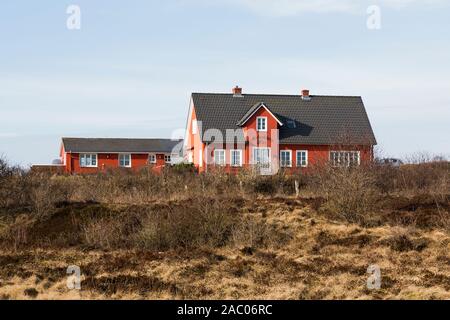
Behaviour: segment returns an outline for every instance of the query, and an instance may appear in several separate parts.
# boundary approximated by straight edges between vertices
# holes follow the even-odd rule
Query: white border
[[[130,153],[118,153],[118,166],[121,168],[131,168],[132,166],[132,154]],[[122,155],[128,155],[130,156],[130,160],[129,163],[131,163],[127,166],[121,166],[120,161],[120,156]]]
[[[356,152],[358,155],[358,167],[361,163],[361,151],[353,150],[354,151],[346,150],[330,150],[329,153],[329,160],[332,166],[335,167],[348,167],[350,166],[350,162],[347,166],[334,165],[334,163],[332,163],[331,154],[333,152],[352,153]]]
[[[308,159],[308,150],[296,150],[296,166],[299,167],[307,167],[309,162]],[[306,164],[304,165],[301,164],[301,162],[299,162],[299,158],[298,155],[301,151],[302,152],[306,153]]]
[[[266,116],[258,116],[260,117],[256,117],[256,131],[259,132],[267,132],[268,128],[267,129],[268,125],[268,120]],[[263,130],[258,129],[258,120],[260,119],[265,119],[265,129]]]
[[[286,150],[280,150],[280,157],[279,161],[280,163],[280,167],[292,167],[292,162],[293,164],[292,157],[292,150],[288,149],[284,149]],[[283,152],[287,152],[289,153],[290,161],[290,165],[286,166],[283,166],[282,164],[282,160],[281,153]]]
[[[214,162],[213,160],[214,165],[225,166],[226,164],[226,150],[224,149],[214,149]],[[224,158],[224,163],[222,164],[217,163],[216,160],[216,152],[223,152]]]
[[[242,154],[242,149],[231,149],[230,152],[230,166],[233,167],[242,167],[243,161],[242,156],[243,152]],[[239,165],[234,165],[232,164],[233,160],[232,153],[235,152],[239,152],[239,159],[240,157]]]
[[[157,162],[157,154],[153,153],[149,153],[148,156],[148,163],[151,164],[156,164]],[[153,156],[154,156],[154,161],[150,161],[150,157]]]
[[[262,107],[264,107],[269,114],[277,121],[280,126],[283,126],[283,124],[268,108],[264,103],[261,103],[260,106],[253,111],[240,125],[243,126],[258,110]]]
[[[79,167],[82,168],[98,168],[99,161],[97,153],[79,153]],[[85,165],[83,166],[81,165],[81,161],[82,155],[95,155],[96,157],[96,164],[95,166],[91,165]]]

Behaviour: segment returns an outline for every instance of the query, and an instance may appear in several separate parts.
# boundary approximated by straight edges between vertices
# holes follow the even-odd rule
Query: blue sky
[[[238,83],[246,93],[278,93],[295,94],[308,87],[312,94],[362,95],[381,149],[385,155],[402,156],[418,151],[426,151],[438,154],[449,154],[450,121],[450,1],[430,0],[218,0],[114,1],[110,0],[34,1],[1,1],[0,11],[0,150],[11,162],[19,164],[46,163],[57,157],[61,136],[110,137],[168,137],[181,135],[185,125],[190,92],[228,92]],[[368,6],[376,4],[381,8],[381,30],[369,30],[366,25]],[[67,30],[67,7],[74,4],[81,8],[81,30]]]

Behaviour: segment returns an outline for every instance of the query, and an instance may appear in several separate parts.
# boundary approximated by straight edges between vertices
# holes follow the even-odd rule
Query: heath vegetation
[[[171,167],[158,174],[146,169],[139,172],[116,170],[101,174],[72,176],[26,171],[0,160],[0,298],[7,299],[154,298],[158,299],[175,298],[198,299],[222,298],[263,299],[341,299],[345,298],[392,299],[450,299],[450,222],[449,161],[419,157],[400,167],[373,164],[347,168],[336,168],[326,165],[311,167],[295,173],[280,172],[273,176],[259,176],[246,169],[233,176],[219,169],[198,175],[187,165]],[[69,290],[66,285],[68,265],[79,265],[82,275],[81,290]],[[375,264],[381,268],[381,289],[367,289],[367,267]]]

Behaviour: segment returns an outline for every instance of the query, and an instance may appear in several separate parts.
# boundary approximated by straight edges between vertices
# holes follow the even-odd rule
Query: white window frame
[[[292,150],[280,150],[280,167],[292,167]],[[288,165],[284,164],[283,165],[282,154],[284,153],[288,153],[289,155],[289,163]]]
[[[79,156],[79,164],[81,168],[97,168],[98,166],[98,154],[94,153],[80,153]],[[95,165],[92,165],[92,159],[94,155],[95,157]],[[86,164],[87,162],[88,157],[89,155],[90,163],[90,165]],[[82,163],[82,158],[84,158],[84,166]]]
[[[268,159],[267,158],[268,162],[265,167],[264,165],[259,167],[259,174],[265,175],[274,173],[272,172],[272,168],[271,148],[267,147],[256,147],[252,148],[252,155],[251,164],[255,166],[258,166],[257,160],[255,156],[258,151],[265,150],[267,151]]]
[[[157,158],[156,154],[149,154],[148,160],[149,164],[156,164],[157,162]]]
[[[308,150],[297,150],[296,153],[296,161],[297,167],[307,167],[308,165]],[[305,153],[305,164],[302,164],[302,160],[301,157],[298,156],[303,153],[304,153]]]
[[[172,162],[172,158],[171,154],[165,154],[164,157],[164,162],[166,163],[170,163]]]
[[[254,165],[258,164],[256,162],[255,156],[255,152],[258,150],[268,150],[268,164],[271,165],[271,148],[267,147],[256,147],[252,148],[252,164]]]
[[[350,156],[354,157],[356,154],[357,158],[357,162],[356,165],[360,166],[361,160],[361,156],[360,151],[342,151],[340,150],[338,151],[333,150],[329,152],[329,158],[330,162],[333,167],[350,167],[351,163],[350,158]],[[332,157],[333,152],[338,154],[337,160],[336,164],[336,159]],[[347,163],[341,164],[341,163],[341,159],[342,159]]]
[[[242,150],[240,149],[231,149],[230,152],[230,165],[233,167],[242,167]],[[238,164],[234,164],[233,161],[233,153],[238,153],[239,155],[239,162]]]
[[[118,158],[119,167],[126,168],[131,168],[132,166],[132,155],[129,153],[119,153]],[[129,164],[127,165],[122,165],[121,160],[123,159],[120,159],[126,156],[130,157],[129,158]],[[124,163],[126,162],[124,159]]]
[[[215,149],[214,152],[214,163],[215,165],[224,166],[226,165],[226,153],[224,149]],[[218,162],[218,158],[222,158],[221,157],[217,157],[217,153],[218,155],[219,153],[223,155],[223,162]]]
[[[256,129],[257,131],[266,132],[267,130],[267,117],[261,117],[261,116],[256,118]],[[260,120],[262,120],[261,125],[261,129],[260,126]],[[264,128],[262,128],[262,124],[264,124]]]

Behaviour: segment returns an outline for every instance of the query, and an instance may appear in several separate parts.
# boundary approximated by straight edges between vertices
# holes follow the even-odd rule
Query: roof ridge
[[[263,93],[259,94],[251,93],[243,93],[242,96],[273,96],[294,97],[300,97],[303,95],[299,94],[271,94]],[[362,98],[362,96],[358,95],[310,95],[310,97],[336,97],[355,98]],[[196,94],[197,95],[226,95],[233,96],[233,93],[217,93],[197,92],[193,92],[192,95]]]
[[[107,137],[62,137],[62,139],[105,139],[112,140],[116,139],[129,140],[166,140],[175,141],[184,140],[182,139],[161,138],[127,138],[113,137],[115,138]]]

